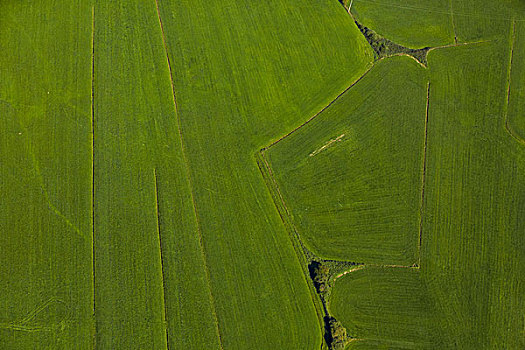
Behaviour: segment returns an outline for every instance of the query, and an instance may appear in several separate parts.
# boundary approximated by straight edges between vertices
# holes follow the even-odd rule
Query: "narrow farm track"
[[[215,324],[217,336],[219,340],[220,349],[223,349],[223,342],[216,310],[216,302],[212,290],[210,282],[210,274],[208,265],[209,263],[206,254],[201,229],[197,207],[195,200],[195,195],[193,185],[192,177],[186,153],[180,118],[180,114],[178,113],[176,93],[175,87],[173,81],[173,76],[171,64],[169,56],[163,24],[157,0],[155,0],[155,5],[163,43],[165,51],[166,62],[168,67],[170,84],[172,89],[173,106],[177,120],[177,124],[179,135],[180,145],[182,152],[183,161],[190,190],[194,216],[196,222],[201,254],[204,264],[209,299],[212,307],[212,313]]]

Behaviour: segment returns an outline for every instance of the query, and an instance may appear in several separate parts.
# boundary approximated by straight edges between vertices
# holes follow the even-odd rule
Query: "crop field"
[[[445,0],[312,0],[305,2],[282,0],[146,0],[5,0],[0,3],[0,350],[62,349],[331,350],[354,349],[525,349],[525,219],[525,3],[520,0],[477,1]]]
[[[381,61],[352,88],[305,126],[273,146],[266,152],[277,182],[281,184],[280,191],[295,222],[299,233],[306,246],[324,258],[382,264],[400,264],[410,265],[416,263],[419,238],[421,196],[427,88],[427,75],[424,69],[413,60],[406,57],[397,57]]]

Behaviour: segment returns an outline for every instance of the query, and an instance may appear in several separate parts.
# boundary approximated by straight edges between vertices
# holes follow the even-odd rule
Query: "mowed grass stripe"
[[[430,105],[430,82],[428,82],[427,85],[426,107],[425,114],[424,139],[424,141],[422,160],[421,185],[421,195],[419,217],[419,229],[418,252],[417,250],[418,258],[418,266],[422,265],[421,264],[421,250],[423,235],[423,220],[424,210],[425,188],[426,173],[427,161],[427,155],[428,133],[429,105]]]
[[[7,349],[54,349],[91,348],[93,323],[92,312],[91,244],[90,95],[90,47],[91,7],[89,1],[77,0],[68,2],[56,2],[52,7],[43,2],[19,1],[0,3],[0,77],[0,199],[0,296],[0,347]]]
[[[95,6],[92,4],[91,13],[92,18],[91,33],[91,98],[90,102],[91,124],[91,227],[92,253],[91,257],[92,271],[92,316],[95,321],[96,296],[95,289],[96,270],[95,267],[95,258],[96,254],[95,249],[95,165],[94,161],[95,149],[95,120],[94,122],[95,114],[94,104],[95,84],[95,39]],[[92,331],[93,349],[96,349],[96,322],[94,322]]]
[[[155,0],[157,15],[162,35],[162,38],[165,51],[166,60],[169,72],[170,83],[172,91],[174,111],[177,117],[177,128],[179,132],[179,137],[180,145],[186,176],[188,180],[193,208],[194,217],[198,234],[200,250],[206,274],[207,288],[209,296],[212,314],[215,322],[216,330],[219,341],[219,345],[221,349],[223,348],[219,324],[216,313],[214,296],[211,289],[208,264],[203,244],[202,235],[194,193],[190,171],[185,149],[184,140],[181,129],[180,117],[177,108],[177,101],[175,88],[173,82],[173,76],[170,59],[168,53],[165,34],[161,16],[158,5],[158,1]]]

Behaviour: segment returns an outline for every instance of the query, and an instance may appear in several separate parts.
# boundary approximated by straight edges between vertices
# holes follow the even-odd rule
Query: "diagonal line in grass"
[[[165,270],[164,270],[163,247],[161,233],[160,223],[159,202],[159,195],[158,186],[157,171],[155,167],[153,172],[154,182],[154,193],[155,203],[156,217],[157,231],[159,247],[159,254],[161,270],[162,282],[162,290],[161,288],[162,295],[163,309],[162,311],[163,315],[164,328],[166,336],[166,346],[167,350],[171,349],[170,348],[169,343],[169,333],[167,327],[167,315],[168,315],[166,299]]]

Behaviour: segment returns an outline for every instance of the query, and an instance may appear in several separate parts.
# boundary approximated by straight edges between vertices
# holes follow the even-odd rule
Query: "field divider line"
[[[92,333],[93,349],[96,349],[97,324],[95,315],[96,305],[95,282],[96,271],[95,264],[95,257],[96,259],[95,250],[95,167],[94,163],[95,143],[95,133],[94,88],[95,58],[95,8],[93,4],[91,8],[91,15],[92,19],[91,28],[91,98],[90,102],[91,122],[91,175],[92,179],[91,184],[91,217],[92,263],[92,281],[93,285],[92,290],[92,306],[93,328]]]
[[[305,282],[307,284],[311,300],[319,322],[321,334],[321,349],[323,348],[324,340],[324,319],[326,312],[324,305],[315,292],[315,288],[311,279],[309,279],[309,275],[305,265],[300,261],[309,261],[305,254],[305,247],[298,233],[294,223],[290,215],[272,171],[272,170],[262,149],[255,154],[257,164],[267,188],[270,192],[271,197],[283,225],[289,236],[295,253],[299,261]]]
[[[453,9],[453,5],[452,0],[449,0],[450,13],[451,21],[454,37],[454,41],[457,46],[458,43],[456,31],[455,21]]]
[[[504,114],[504,127],[506,131],[514,140],[523,145],[525,145],[525,140],[524,140],[512,130],[512,128],[508,120],[508,110],[510,102],[511,82],[511,78],[512,68],[514,57],[514,47],[516,39],[516,23],[514,20],[511,25],[510,44],[509,43],[510,48],[509,59],[507,73],[507,80],[506,99],[503,112]]]
[[[465,46],[476,45],[488,43],[492,42],[494,40],[478,40],[480,41],[467,42],[463,42],[445,45],[437,46],[429,48],[428,52],[435,50],[448,48]]]
[[[422,161],[421,184],[421,195],[420,199],[419,220],[419,228],[418,251],[418,266],[421,266],[421,253],[422,245],[423,223],[424,208],[425,192],[426,174],[427,166],[427,157],[428,135],[429,106],[430,100],[430,82],[427,83],[426,108],[425,116],[424,133],[424,139]]]
[[[414,6],[407,6],[391,4],[381,1],[370,0],[366,0],[366,2],[382,6],[389,7],[398,8],[406,10],[418,11],[422,11],[426,13],[433,13],[445,15],[449,15],[451,13],[445,11],[422,7]],[[456,12],[455,15],[458,16],[463,17],[478,18],[483,19],[487,18],[491,14],[477,13],[472,12],[468,13]],[[505,21],[511,21],[514,19],[502,16],[493,16],[490,18],[494,20]],[[515,21],[521,22],[525,22],[525,19],[519,19]]]
[[[366,76],[369,71],[373,68],[375,64],[373,62],[365,71],[360,77],[359,77],[340,93],[331,101],[319,111],[304,122],[292,130],[269,145],[261,149],[262,152],[268,149],[289,136],[308,124],[309,123],[328,108],[334,103],[343,95],[348,91]]]
[[[173,75],[168,50],[164,28],[158,4],[158,0],[154,0],[155,4],[165,52],[166,56],[166,60],[169,72],[170,83],[172,91],[174,110],[177,122],[181,151],[191,197],[193,207],[193,211],[195,220],[201,254],[204,264],[205,272],[208,288],[208,293],[212,314],[214,321],[220,349],[224,350],[221,331],[220,330],[219,322],[216,310],[215,301],[212,290],[211,283],[210,273],[206,254],[204,244],[201,226],[198,213],[195,197],[192,178],[188,160],[186,154],[185,145],[182,132],[180,116],[178,110],[176,95],[176,92],[173,81]]]
[[[161,270],[162,294],[162,299],[163,307],[162,314],[165,332],[166,338],[166,349],[169,350],[170,349],[169,342],[169,334],[167,326],[167,320],[168,314],[166,298],[165,273],[164,269],[163,248],[161,233],[160,222],[159,196],[158,185],[157,170],[155,167],[153,170],[154,184],[155,206],[156,222],[158,239],[159,247],[159,254]]]

